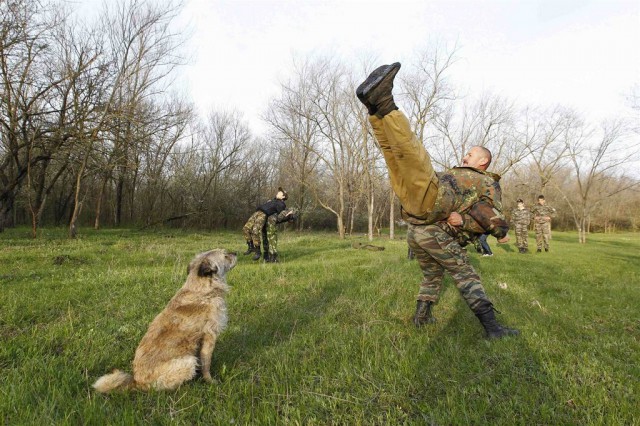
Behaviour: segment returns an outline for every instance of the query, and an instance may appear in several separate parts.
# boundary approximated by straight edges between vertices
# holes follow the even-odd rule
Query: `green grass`
[[[130,371],[134,351],[148,324],[184,282],[187,263],[195,253],[220,246],[240,251],[245,249],[240,233],[163,231],[146,233],[125,230],[81,231],[79,240],[68,240],[64,229],[45,229],[38,240],[29,239],[29,229],[21,228],[0,233],[0,423],[5,424],[415,424],[581,424],[640,424],[640,238],[638,234],[592,235],[587,245],[578,245],[575,233],[554,233],[550,253],[519,255],[513,245],[498,246],[492,238],[493,258],[470,255],[505,324],[521,329],[522,337],[486,342],[480,326],[447,277],[440,303],[436,307],[437,324],[417,331],[411,321],[421,275],[417,263],[406,259],[406,241],[379,239],[372,243],[387,247],[382,253],[352,249],[352,241],[367,242],[362,237],[340,240],[332,234],[280,234],[281,265],[255,263],[245,256],[227,278],[232,290],[228,297],[229,323],[214,352],[212,374],[217,383],[210,386],[199,378],[172,392],[96,394],[90,385],[101,375],[116,367]]]

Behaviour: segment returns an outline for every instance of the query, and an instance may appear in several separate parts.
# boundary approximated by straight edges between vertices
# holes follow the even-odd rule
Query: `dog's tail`
[[[116,369],[112,372],[101,377],[92,385],[98,392],[105,393],[110,392],[113,390],[123,390],[136,388],[136,383],[134,380],[133,376],[127,373]]]

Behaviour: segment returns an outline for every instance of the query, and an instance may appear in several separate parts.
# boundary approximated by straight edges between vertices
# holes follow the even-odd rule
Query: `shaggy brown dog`
[[[92,386],[99,392],[107,392],[117,389],[174,389],[195,376],[199,364],[204,381],[211,382],[210,366],[212,354],[218,336],[226,326],[227,316],[224,295],[229,289],[225,281],[225,274],[236,265],[236,254],[218,249],[196,255],[187,268],[188,277],[184,285],[171,300],[165,309],[152,321],[147,332],[137,348],[133,362],[133,376],[117,369],[99,378]]]

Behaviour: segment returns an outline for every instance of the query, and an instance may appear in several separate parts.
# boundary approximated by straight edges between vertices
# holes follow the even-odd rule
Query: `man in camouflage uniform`
[[[544,246],[545,253],[549,251],[549,243],[551,232],[551,218],[556,216],[556,211],[553,207],[546,205],[546,201],[544,195],[540,195],[538,198],[538,203],[530,209],[533,216],[534,225],[536,236],[537,251],[539,254]]]
[[[528,229],[531,219],[530,211],[526,208],[522,199],[517,199],[517,207],[511,211],[511,221],[515,228],[516,240],[516,244],[520,253],[523,254],[528,252]]]
[[[262,230],[263,250],[263,256],[266,263],[279,263],[278,257],[277,244],[278,239],[277,236],[277,224],[285,222],[294,222],[297,218],[297,213],[295,209],[291,208],[288,208],[276,215],[269,216]]]
[[[408,234],[408,244],[416,256],[424,276],[417,299],[414,323],[418,327],[435,322],[430,309],[438,300],[445,271],[451,274],[461,295],[483,326],[489,339],[519,334],[517,330],[504,327],[497,322],[492,304],[485,292],[478,275],[469,262],[464,246],[469,240],[487,232],[495,236],[499,242],[507,242],[508,226],[501,212],[501,191],[499,183],[500,176],[486,171],[491,159],[491,152],[480,146],[473,147],[463,158],[463,166],[454,168],[438,176],[432,167],[430,157],[411,129],[408,119],[396,106],[392,94],[393,80],[400,67],[399,63],[377,67],[356,90],[356,95],[367,108],[370,122],[388,168],[392,186],[401,203],[403,219],[409,223]]]

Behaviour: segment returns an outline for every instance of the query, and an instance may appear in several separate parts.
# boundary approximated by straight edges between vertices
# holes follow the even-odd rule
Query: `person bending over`
[[[243,227],[243,233],[248,249],[244,254],[247,255],[254,253],[252,260],[259,260],[261,256],[261,252],[260,245],[262,230],[267,218],[272,215],[276,215],[286,209],[285,201],[287,200],[288,196],[286,191],[279,187],[276,197],[257,207],[255,212],[252,214]]]

